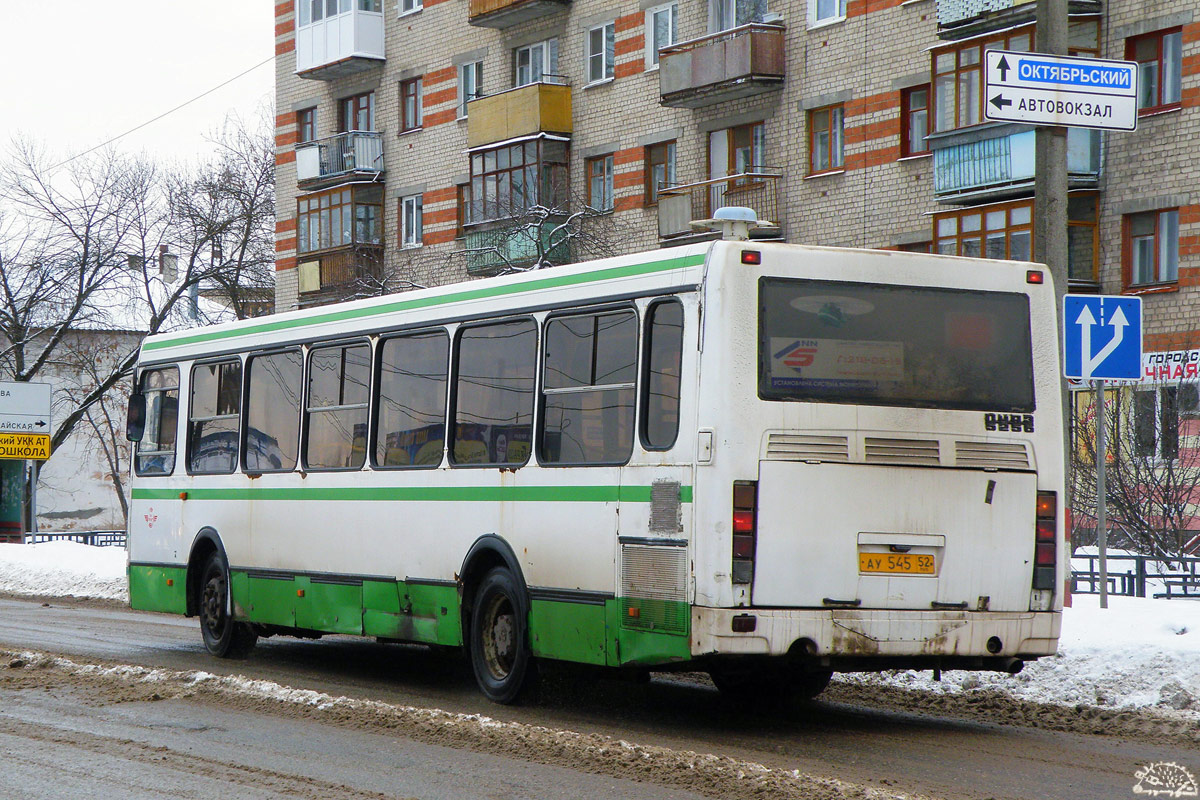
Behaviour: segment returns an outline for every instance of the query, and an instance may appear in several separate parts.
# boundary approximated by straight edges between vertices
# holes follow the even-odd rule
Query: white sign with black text
[[[1138,65],[1134,62],[1075,57],[1054,56],[1038,53],[993,50],[986,52],[984,109],[987,120],[1130,131],[1136,129],[1137,117]]]

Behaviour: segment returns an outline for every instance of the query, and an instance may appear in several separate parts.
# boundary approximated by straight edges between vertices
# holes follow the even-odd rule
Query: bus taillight
[[[737,584],[750,584],[753,578],[753,562],[755,550],[756,525],[757,483],[752,481],[738,481],[733,484],[732,539],[732,583]]]
[[[1057,498],[1054,492],[1038,492],[1037,497],[1035,515],[1035,556],[1032,588],[1036,591],[1045,591],[1052,592],[1056,587],[1057,539],[1056,534]]]

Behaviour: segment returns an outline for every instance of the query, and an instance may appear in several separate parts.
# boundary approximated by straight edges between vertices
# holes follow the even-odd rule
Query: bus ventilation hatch
[[[689,608],[687,602],[687,548],[674,546],[621,545],[621,614],[623,627],[677,633],[687,633]]]
[[[775,433],[771,433],[768,438],[766,458],[770,460],[800,461],[849,462],[848,440],[846,436]]]

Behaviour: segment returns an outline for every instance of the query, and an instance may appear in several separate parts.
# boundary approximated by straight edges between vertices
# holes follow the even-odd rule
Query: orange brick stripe
[[[1200,41],[1200,23],[1191,23],[1182,27],[1182,38],[1184,43]]]
[[[457,224],[458,210],[455,206],[443,209],[423,212],[423,224],[429,226],[441,225],[451,223]]]
[[[852,99],[844,105],[844,113],[848,117],[891,110],[900,110],[900,92],[886,92],[861,98]]]
[[[423,196],[423,204],[430,205],[446,202],[457,202],[457,189],[454,187],[426,191]]]
[[[275,243],[275,249],[277,253],[295,251],[297,244],[297,237],[290,237],[279,240]]]
[[[1181,236],[1179,240],[1179,255],[1193,255],[1200,254],[1200,236]],[[1181,268],[1180,273],[1182,278],[1183,271]]]
[[[864,142],[887,137],[898,137],[900,133],[900,122],[899,117],[863,125],[847,127],[844,132],[844,140],[847,145],[854,144],[860,144]]]
[[[642,148],[628,148],[630,149],[621,150],[614,153],[614,167],[619,166],[642,162]]]
[[[1182,90],[1181,103],[1182,107],[1194,107],[1200,104],[1200,88],[1186,88]]]
[[[614,71],[614,77],[619,79],[639,74],[643,71],[641,60],[634,59],[615,64]]]
[[[426,86],[453,80],[457,79],[457,68],[453,66],[437,70],[425,74],[423,79]]]
[[[291,146],[299,142],[299,133],[295,130],[276,135],[275,142],[277,147]]]
[[[641,194],[618,198],[614,200],[614,209],[617,211],[626,211],[641,208],[643,203],[643,198]]]
[[[457,87],[451,87],[446,89],[435,91],[425,91],[423,98],[423,104],[429,106],[439,105],[446,102],[452,102],[457,100]]]
[[[275,28],[275,35],[278,37],[294,33],[295,27],[294,20],[289,19],[287,20],[277,22]]]
[[[294,3],[290,0],[286,0],[285,2],[281,2],[276,4],[274,9],[276,18],[292,14],[294,10]]]
[[[897,160],[900,154],[899,146],[866,151],[866,152],[846,155],[845,170],[850,171],[877,166]]]
[[[904,0],[848,0],[846,13],[848,18],[860,16],[900,6]]]
[[[1182,61],[1182,73],[1186,76],[1200,74],[1200,55],[1185,56]]]
[[[292,127],[296,125],[297,121],[297,115],[294,113],[287,113],[283,114],[277,114],[275,121],[275,127],[278,129]]]
[[[633,187],[643,188],[643,176],[640,170],[633,170],[625,172],[617,173],[614,176],[614,189],[623,189]]]
[[[276,233],[282,233],[293,232],[297,230],[297,221],[295,218],[278,220],[275,227]]]
[[[1200,342],[1200,330],[1194,331],[1156,334],[1148,333],[1143,336],[1144,351],[1161,351],[1177,349],[1188,349],[1195,348]],[[1185,270],[1181,268],[1181,277]]]
[[[275,49],[275,54],[278,56],[294,51],[295,47],[295,42],[294,38],[290,38],[285,41],[277,43]]]
[[[426,245],[433,245],[451,242],[456,238],[456,232],[453,228],[452,230],[430,232],[422,234],[423,243]]]
[[[446,123],[453,122],[457,118],[456,109],[452,108],[447,110],[433,113],[425,114],[422,119],[422,127],[427,128]]]
[[[276,154],[275,161],[277,165],[281,165],[295,162],[295,154],[293,150],[287,150]]]
[[[625,56],[635,53],[640,53],[644,50],[645,44],[643,35],[636,35],[624,39],[620,39],[615,42],[614,51],[615,57]]]
[[[295,257],[285,257],[283,258],[277,258],[275,264],[276,271],[282,271],[296,268],[299,260]]]
[[[644,15],[640,12],[619,17],[615,20],[614,29],[616,34],[639,28],[644,23]]]

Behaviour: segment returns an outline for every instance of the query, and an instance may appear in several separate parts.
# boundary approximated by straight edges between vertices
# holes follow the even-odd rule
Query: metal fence
[[[1120,554],[1107,556],[1107,581],[1109,594],[1118,596],[1166,598],[1189,597],[1200,598],[1200,557],[1183,557],[1172,559],[1135,555]],[[1100,590],[1099,555],[1076,555],[1072,562],[1087,561],[1087,570],[1072,569],[1070,576],[1071,592],[1077,594],[1098,594]]]
[[[126,543],[126,532],[122,530],[102,530],[95,531],[56,532],[50,533],[27,533],[24,537],[24,543],[31,544],[58,541],[70,541],[95,546],[107,546],[124,547]]]

